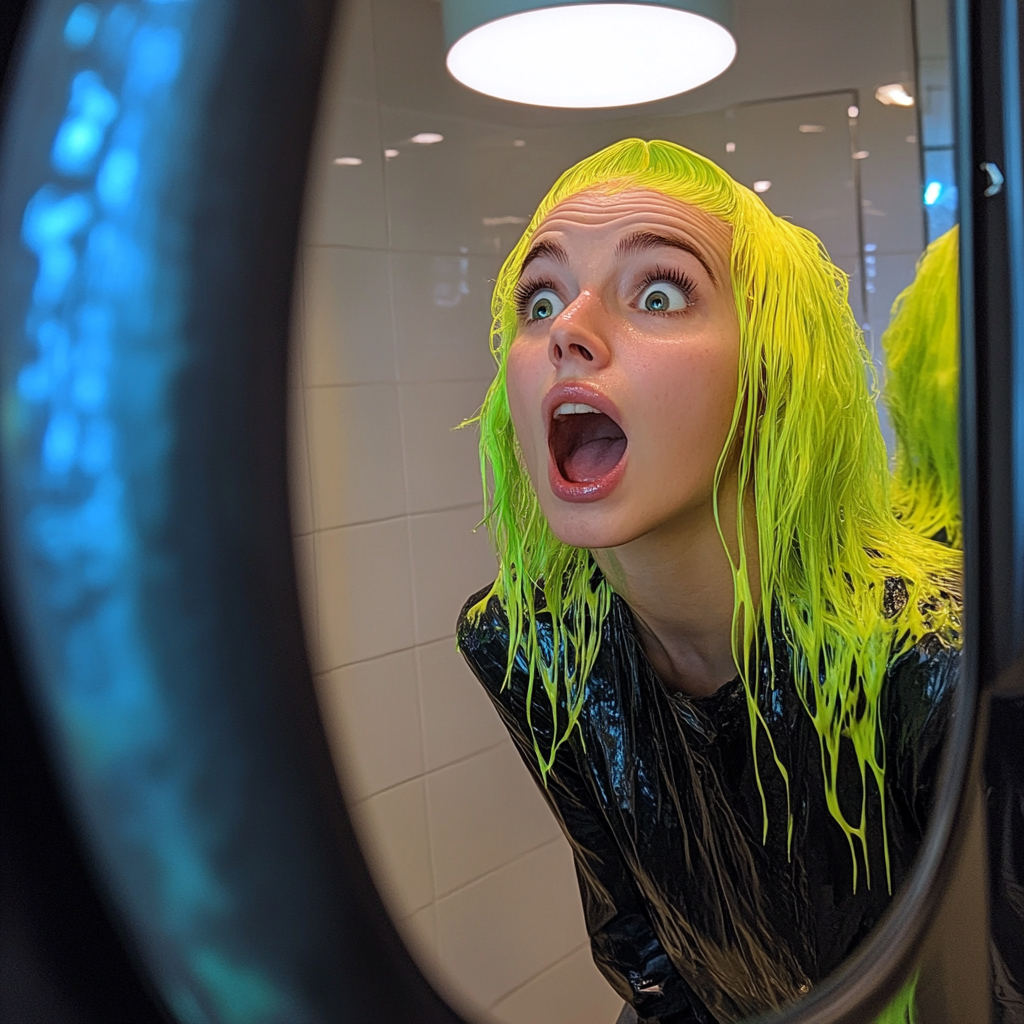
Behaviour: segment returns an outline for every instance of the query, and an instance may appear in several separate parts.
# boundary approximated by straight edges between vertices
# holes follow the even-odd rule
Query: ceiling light
[[[859,150],[852,153],[852,158],[855,160],[862,160],[868,158],[870,154],[868,150]]]
[[[825,126],[816,124],[802,124],[798,126],[799,132],[806,134],[821,133],[826,130]]]
[[[430,145],[442,142],[445,137],[439,133],[427,132],[422,132],[413,136],[410,141],[413,143],[424,145]]]
[[[753,191],[759,194],[767,192],[772,186],[772,182],[769,180],[758,180],[753,183]]]
[[[849,118],[857,118],[859,115],[859,107],[856,105],[849,105],[847,112]]]
[[[520,139],[516,139],[513,143],[514,146],[519,148],[527,146],[525,140]]]
[[[386,159],[391,159],[397,157],[399,154],[399,150],[390,148],[384,150],[384,155]]]
[[[727,153],[734,153],[736,150],[736,143],[731,141],[726,143],[725,148]]]
[[[893,105],[901,107],[913,107],[915,98],[908,94],[903,84],[899,83],[894,83],[878,87],[875,92],[875,98],[884,105]]]
[[[333,161],[335,165],[344,166],[360,166],[363,162],[362,158],[346,156],[337,158]]]
[[[443,0],[448,68],[453,77],[473,90],[498,98],[531,105],[574,108],[614,107],[651,101],[691,90],[720,75],[734,60],[737,45],[728,27],[732,18],[730,0],[655,0],[615,3],[562,0],[557,5],[543,0]]]

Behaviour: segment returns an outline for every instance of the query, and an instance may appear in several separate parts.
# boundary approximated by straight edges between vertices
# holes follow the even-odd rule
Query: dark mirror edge
[[[799,1005],[769,1018],[782,1024],[841,1024],[868,1019],[883,1008],[910,971],[920,942],[935,911],[957,853],[971,780],[976,778],[985,715],[977,695],[976,680],[990,682],[1010,664],[993,662],[993,649],[1007,656],[1005,648],[986,644],[1000,625],[1008,628],[1000,635],[1011,638],[1024,616],[1017,600],[1000,603],[979,586],[978,574],[967,573],[968,624],[965,651],[965,684],[960,691],[954,729],[943,766],[943,791],[918,868],[903,898],[858,956]],[[999,21],[999,3],[957,1],[954,6],[959,158],[963,244],[964,383],[961,390],[963,409],[964,494],[981,497],[975,459],[990,473],[992,453],[975,417],[989,395],[982,375],[1009,355],[1010,331],[1000,332],[973,302],[973,271],[987,281],[991,250],[983,242],[991,235],[992,207],[981,207],[976,158],[1002,142],[990,111],[999,101],[990,81],[972,81],[983,62],[969,59],[994,43],[986,36]],[[398,965],[398,975],[384,970],[373,986],[379,993],[381,1019],[454,1022],[458,1017],[444,1006],[414,968],[373,890],[364,889],[369,877],[343,810],[336,806],[330,809],[337,839],[345,850],[340,862],[352,869],[339,883],[350,888],[355,881],[363,891],[355,893],[363,924],[370,924],[365,940],[376,945],[383,958],[377,966]],[[965,544],[971,566],[994,566],[1005,553],[991,527],[1008,509],[994,509],[982,502],[977,520],[971,518],[972,503],[965,500]],[[317,99],[316,82],[302,76],[308,95],[296,96],[295,81],[285,83],[292,93],[290,112],[300,111],[308,140]],[[315,49],[320,61],[326,42],[330,2],[302,4],[305,16],[319,8],[319,36],[305,39],[307,59]],[[289,537],[282,532],[280,542],[288,550],[274,561],[293,575],[283,588],[293,606],[288,613],[298,623],[299,615]],[[280,371],[287,342],[287,316],[278,316],[276,351],[263,350],[258,357]],[[287,190],[296,208],[301,200],[304,167],[291,167]],[[339,991],[341,1014],[364,1001],[353,990],[367,979],[351,975],[352,1001]],[[269,417],[283,430],[284,385],[273,394],[281,406]],[[321,761],[326,750],[322,734],[311,740]],[[287,508],[287,495],[280,480],[274,497]],[[249,19],[259,20],[259,8],[252,2],[245,5]],[[312,693],[309,669],[301,655],[306,687]],[[259,112],[248,112],[252,122],[260,121]]]

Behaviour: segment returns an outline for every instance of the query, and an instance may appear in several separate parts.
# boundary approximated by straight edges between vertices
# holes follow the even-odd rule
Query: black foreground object
[[[304,647],[289,539],[285,422],[289,307],[306,161],[333,7],[327,0],[189,0],[90,5],[44,0],[30,10],[4,122],[0,204],[3,435],[4,599],[22,679],[112,923],[100,921],[96,905],[70,909],[67,929],[54,902],[27,910],[63,942],[90,947],[64,974],[79,1005],[53,1008],[61,993],[44,979],[22,1002],[38,1001],[40,1019],[148,1021],[161,1016],[142,981],[126,983],[130,962],[140,963],[171,1017],[182,1022],[453,1022],[457,1019],[423,979],[393,930],[358,851],[322,733]],[[118,930],[125,936],[133,958],[116,957]],[[64,881],[77,891],[85,876],[79,866]],[[127,984],[116,1013],[110,987]],[[31,851],[31,834],[11,837]],[[16,895],[30,888],[11,875]]]

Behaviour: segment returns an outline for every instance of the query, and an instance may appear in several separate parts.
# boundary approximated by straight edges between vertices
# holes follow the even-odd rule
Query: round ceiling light
[[[573,108],[612,107],[646,102],[688,91],[714,78],[727,69],[736,55],[736,43],[729,29],[731,10],[728,0],[651,0],[647,3],[564,0],[555,6],[531,0],[443,0],[449,71],[459,82],[483,94],[524,104]]]

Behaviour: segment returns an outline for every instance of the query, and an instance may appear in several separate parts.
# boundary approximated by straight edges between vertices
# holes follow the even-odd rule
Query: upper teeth
[[[566,402],[557,407],[554,414],[556,417],[576,414],[589,413],[599,413],[599,410],[589,405],[580,403],[570,403]]]

